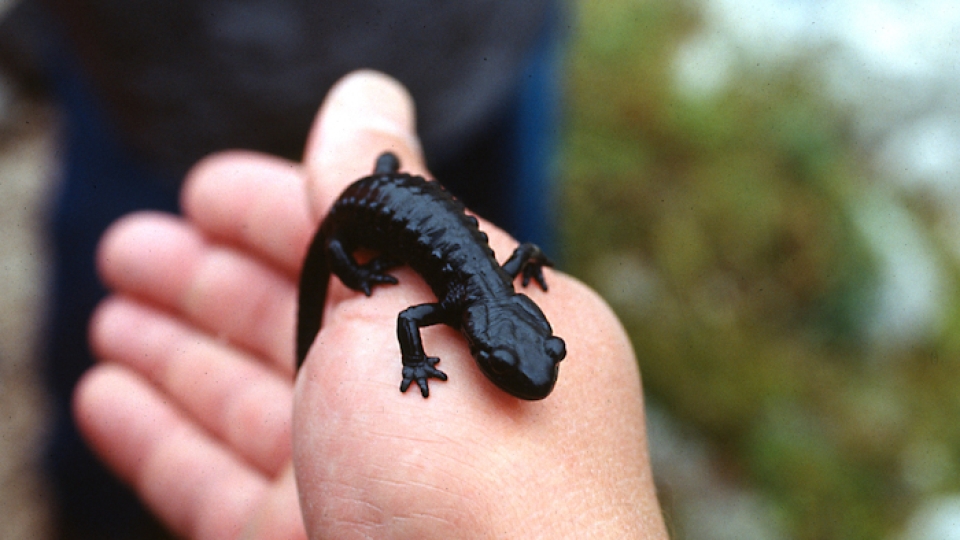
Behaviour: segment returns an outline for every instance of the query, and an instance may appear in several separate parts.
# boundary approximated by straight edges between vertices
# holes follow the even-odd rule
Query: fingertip
[[[109,265],[117,245],[123,238],[130,226],[138,221],[143,214],[139,212],[125,215],[110,224],[100,237],[97,243],[95,254],[95,259],[98,275],[102,280],[106,280],[106,277],[109,273]]]
[[[185,177],[181,193],[181,207],[186,215],[194,219],[206,220],[233,217],[228,214],[224,216],[211,215],[209,209],[222,207],[224,197],[240,198],[243,202],[265,195],[261,192],[253,190],[249,184],[256,182],[263,184],[296,183],[302,182],[302,168],[300,164],[267,154],[242,150],[228,150],[207,156],[192,167]]]
[[[131,231],[135,231],[143,219],[152,217],[150,212],[136,212],[121,217],[109,225],[98,241],[95,252],[95,261],[98,278],[108,286],[116,285],[114,280],[119,269]]]
[[[117,390],[126,390],[131,383],[132,374],[124,368],[116,364],[110,363],[103,363],[94,366],[83,373],[75,387],[72,399],[72,406],[75,417],[79,424],[90,426],[90,418],[99,418],[102,411],[111,409],[110,397],[116,395],[124,395],[128,392],[117,392]]]
[[[185,215],[192,217],[205,215],[203,211],[210,206],[210,202],[223,196],[224,190],[230,187],[229,182],[232,176],[239,175],[249,176],[256,173],[265,163],[269,164],[280,160],[271,156],[243,150],[227,150],[206,156],[191,167],[185,176],[180,193],[180,206]]]
[[[165,301],[182,291],[187,284],[191,273],[191,265],[195,263],[205,246],[205,241],[198,231],[190,227],[180,218],[159,212],[147,211],[128,215],[111,225],[101,238],[96,255],[98,275],[108,287],[135,296],[147,298],[162,297]]]
[[[98,359],[102,359],[108,354],[110,338],[115,334],[114,324],[116,320],[114,316],[118,301],[115,296],[109,296],[98,304],[91,315],[88,327],[88,339],[92,350],[94,354]]]
[[[100,369],[96,366],[83,373],[74,388],[72,396],[71,406],[74,417],[82,431],[89,414],[89,407],[91,403],[91,399],[96,395],[96,389],[100,375]]]
[[[415,138],[415,107],[412,97],[398,81],[382,73],[370,70],[362,70],[346,75],[332,87],[321,108],[316,134],[319,139],[309,141],[324,145],[340,146],[353,140],[355,131],[360,130],[378,131],[405,139]],[[315,149],[308,144],[308,152]]]
[[[383,151],[391,151],[399,157],[402,170],[420,174],[425,173],[421,147],[415,132],[415,109],[412,97],[400,83],[384,74],[369,70],[363,70],[349,74],[335,84],[325,99],[311,133],[305,152],[304,162],[311,177],[311,201],[317,214],[322,215],[343,189],[354,180],[372,173],[376,159]]]
[[[181,192],[181,206],[186,217],[207,236],[251,250],[286,271],[295,274],[298,270],[307,244],[315,226],[315,220],[311,218],[305,190],[306,174],[301,164],[273,156],[246,151],[227,151],[209,156],[194,166],[188,174]]]
[[[79,430],[84,438],[124,481],[132,480],[134,467],[122,457],[123,452],[112,452],[119,432],[123,432],[128,426],[123,420],[123,411],[129,410],[128,404],[121,397],[133,395],[136,384],[131,373],[116,364],[107,363],[94,366],[83,374],[74,389],[72,400],[72,413]]]

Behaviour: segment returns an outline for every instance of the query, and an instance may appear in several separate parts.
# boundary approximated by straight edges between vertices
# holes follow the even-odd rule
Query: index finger
[[[188,173],[182,192],[181,202],[185,215],[209,236],[246,248],[293,278],[299,273],[306,247],[318,223],[338,196],[349,183],[372,172],[375,158],[387,149],[399,156],[404,171],[424,175],[426,171],[419,142],[414,135],[414,107],[408,94],[393,79],[372,71],[359,71],[347,76],[332,88],[319,114],[327,117],[319,130],[313,131],[306,147],[303,165],[253,152],[233,151],[216,154],[203,160]],[[362,102],[349,99],[349,94],[359,93],[370,95],[372,99]]]
[[[208,236],[245,249],[292,278],[296,278],[308,242],[315,228],[316,217],[310,215],[306,190],[306,173],[301,165],[278,158],[252,152],[230,151],[209,156],[191,169],[186,178],[182,192],[181,202],[185,215]]]

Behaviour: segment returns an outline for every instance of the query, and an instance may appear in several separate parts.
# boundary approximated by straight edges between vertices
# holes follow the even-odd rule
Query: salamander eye
[[[503,349],[496,349],[489,357],[489,364],[491,371],[497,374],[503,374],[513,370],[517,364],[517,360],[514,354],[510,351]]]
[[[566,355],[565,343],[560,337],[552,336],[545,341],[544,346],[546,354],[556,363],[557,363],[564,359]]]

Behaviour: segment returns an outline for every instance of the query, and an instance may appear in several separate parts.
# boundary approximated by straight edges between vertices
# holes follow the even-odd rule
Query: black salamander
[[[512,281],[521,274],[524,287],[533,279],[547,291],[541,267],[553,265],[535,244],[522,243],[502,266],[498,264],[485,234],[479,230],[477,219],[464,213],[464,206],[437,182],[400,172],[398,158],[390,152],[378,157],[373,174],[358,180],[345,189],[318,230],[310,246],[301,271],[297,328],[297,367],[298,371],[320,329],[330,272],[334,273],[346,286],[369,296],[373,285],[398,283],[396,278],[384,272],[405,263],[421,275],[434,292],[439,302],[413,306],[398,314],[397,330],[402,356],[402,393],[415,381],[425,399],[429,394],[427,378],[446,380],[446,375],[435,367],[440,359],[425,355],[419,328],[442,323],[461,330],[481,371],[501,389],[521,399],[542,400],[554,389],[559,363],[566,355],[564,340],[552,334],[552,328],[537,305],[525,295],[515,292]],[[360,265],[352,255],[359,248],[369,248],[378,254],[370,261]]]

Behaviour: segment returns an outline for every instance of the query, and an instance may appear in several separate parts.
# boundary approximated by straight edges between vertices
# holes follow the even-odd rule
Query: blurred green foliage
[[[942,334],[881,357],[867,339],[866,320],[876,305],[878,262],[851,214],[854,203],[872,188],[871,170],[852,133],[852,115],[824,96],[814,58],[759,69],[739,63],[728,87],[704,97],[677,92],[674,64],[679,47],[700,27],[697,4],[691,1],[607,0],[579,3],[569,61],[568,126],[564,152],[564,232],[567,269],[600,290],[617,309],[635,345],[648,395],[666,406],[675,417],[707,434],[721,453],[730,475],[773,498],[791,537],[801,539],[862,539],[887,537],[901,529],[914,503],[935,492],[960,488],[955,464],[960,456],[960,361],[960,319],[954,309]],[[954,285],[960,275],[954,262],[945,262]]]

